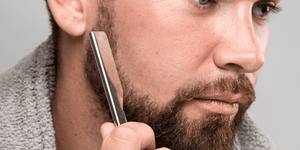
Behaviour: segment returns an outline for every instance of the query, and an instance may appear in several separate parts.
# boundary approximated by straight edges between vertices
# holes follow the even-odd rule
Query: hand
[[[101,127],[101,131],[103,139],[101,150],[150,150],[154,150],[155,148],[155,138],[154,133],[151,127],[143,123],[133,122],[128,122],[126,123],[125,123],[120,126],[114,127],[116,126],[112,123],[104,123]],[[156,150],[168,150],[170,149],[164,148],[160,148]]]

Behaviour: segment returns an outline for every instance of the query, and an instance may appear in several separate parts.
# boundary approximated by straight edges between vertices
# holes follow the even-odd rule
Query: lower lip
[[[212,100],[195,100],[197,106],[206,111],[213,113],[229,115],[233,115],[237,114],[239,106],[238,102],[236,106],[232,103],[228,103],[219,101]]]

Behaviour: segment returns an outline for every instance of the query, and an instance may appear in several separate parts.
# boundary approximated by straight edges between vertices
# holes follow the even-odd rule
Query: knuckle
[[[155,134],[154,133],[153,129],[148,125],[144,123],[141,123],[139,124],[143,127],[142,128],[143,131],[148,133],[154,137]]]
[[[113,134],[112,136],[117,140],[121,141],[134,142],[138,141],[140,138],[139,134],[133,127],[125,126],[120,126],[116,128],[112,134]]]
[[[166,147],[157,149],[155,150],[171,150],[168,148],[164,148]]]

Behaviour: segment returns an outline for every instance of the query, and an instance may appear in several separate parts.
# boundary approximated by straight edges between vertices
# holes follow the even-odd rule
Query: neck
[[[52,105],[52,113],[57,149],[100,149],[102,141],[100,130],[101,125],[106,122],[105,118],[108,117],[100,110],[102,110],[100,106],[96,101],[97,97],[93,92],[90,87],[85,76],[84,71],[86,56],[86,51],[83,42],[85,39],[81,37],[72,38],[65,34],[62,34],[62,41],[60,47],[59,60],[59,68],[56,81],[56,88]]]

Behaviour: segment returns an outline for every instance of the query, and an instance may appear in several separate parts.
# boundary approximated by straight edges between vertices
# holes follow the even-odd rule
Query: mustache
[[[252,103],[256,99],[254,87],[247,76],[246,75],[242,75],[237,78],[229,77],[224,77],[215,79],[213,82],[205,82],[201,81],[195,82],[191,84],[188,84],[177,90],[177,101],[188,101],[190,100],[208,95],[219,94],[223,93],[242,94],[246,100],[251,100]],[[172,102],[173,104],[177,102]]]

